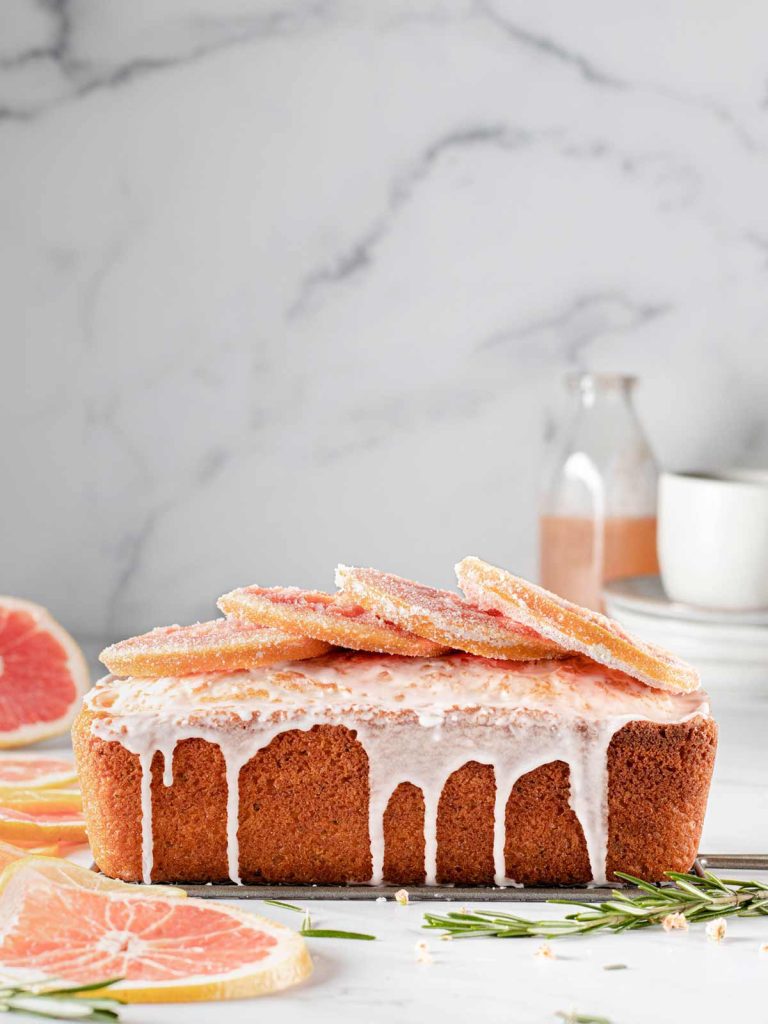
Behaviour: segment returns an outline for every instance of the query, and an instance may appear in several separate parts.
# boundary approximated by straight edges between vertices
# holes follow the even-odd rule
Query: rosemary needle
[[[373,941],[377,938],[371,934],[342,931],[331,929],[317,929],[311,928],[302,928],[300,934],[306,937],[315,938],[332,938],[358,940]]]
[[[546,902],[580,908],[562,918],[536,920],[513,914],[482,910],[451,912],[445,915],[425,913],[423,928],[442,930],[442,938],[492,937],[497,938],[519,938],[526,937],[555,938],[567,935],[586,934],[603,929],[619,932],[663,924],[668,915],[681,913],[689,923],[702,922],[725,916],[768,916],[768,882],[744,881],[717,877],[707,871],[703,876],[669,871],[667,876],[673,884],[661,887],[624,873],[616,872],[617,876],[640,889],[640,895],[632,896],[619,890],[612,890],[612,898],[599,904],[589,904],[575,900],[553,899]]]
[[[582,1014],[575,1012],[568,1012],[560,1011],[555,1014],[568,1024],[611,1024],[610,1020],[603,1016],[596,1016],[588,1014]]]
[[[300,929],[300,934],[305,937],[312,938],[332,938],[371,941],[377,938],[372,935],[363,933],[351,932],[333,929],[318,929],[312,927],[309,911],[295,905],[276,900],[265,899],[264,903],[276,907],[298,912],[304,914],[304,920]]]
[[[282,901],[270,899],[266,899],[261,902],[267,905],[273,906],[279,908],[297,912],[304,914],[305,910],[303,908]]]
[[[89,997],[82,994],[92,991],[104,989],[119,982],[120,977],[76,985],[63,985],[59,982],[20,984],[0,984],[0,1012],[21,1013],[49,1020],[74,1020],[90,1022],[111,1022],[119,1020],[119,1012],[114,1008],[121,1005],[118,1000],[107,997]]]

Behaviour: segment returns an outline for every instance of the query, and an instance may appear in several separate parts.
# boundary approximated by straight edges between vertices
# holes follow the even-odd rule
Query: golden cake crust
[[[322,724],[308,731],[290,730],[279,734],[242,769],[240,776],[239,846],[241,879],[247,883],[339,883],[368,881],[372,867],[368,828],[368,761],[352,727]],[[609,803],[607,877],[619,869],[656,882],[669,870],[688,871],[697,853],[715,754],[718,726],[705,714],[675,725],[631,720],[615,733],[608,749]],[[216,744],[196,738],[180,740],[175,749],[172,787],[163,785],[163,754],[155,753],[152,768],[154,882],[220,882],[228,880],[226,829],[227,788],[223,755]],[[523,884],[562,884],[590,881],[591,875],[583,831],[569,803],[569,769],[563,761],[552,761],[519,778],[506,805],[506,874]],[[72,729],[93,857],[104,874],[134,882],[141,879],[141,772],[139,757],[118,743],[92,734],[93,712],[83,708]],[[471,761],[448,777],[439,802],[437,825],[437,881],[487,885],[493,882],[493,839],[494,775],[492,767]],[[424,882],[424,805],[420,790],[405,782],[394,791],[384,816],[384,880],[400,885]]]

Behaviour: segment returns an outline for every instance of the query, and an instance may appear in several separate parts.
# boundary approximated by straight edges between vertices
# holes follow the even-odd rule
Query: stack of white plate
[[[738,675],[768,679],[768,609],[751,611],[731,611],[704,609],[672,601],[665,595],[659,576],[644,576],[624,579],[606,584],[604,594],[606,613],[640,638],[667,648],[698,667],[709,676],[726,678],[738,670]]]

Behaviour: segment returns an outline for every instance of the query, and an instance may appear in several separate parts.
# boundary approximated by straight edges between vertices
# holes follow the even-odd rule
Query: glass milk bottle
[[[656,545],[656,463],[633,406],[632,395],[636,381],[632,376],[580,373],[566,378],[572,399],[571,416],[560,436],[560,443],[555,464],[543,494],[540,513],[540,573],[542,586],[576,603],[602,611],[602,589],[604,581],[658,572]]]

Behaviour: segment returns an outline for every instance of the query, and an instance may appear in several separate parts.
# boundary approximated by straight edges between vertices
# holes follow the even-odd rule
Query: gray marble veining
[[[371,564],[448,585],[454,560],[470,551],[534,575],[536,500],[545,435],[558,408],[560,377],[575,366],[640,373],[640,410],[663,463],[766,462],[765,392],[768,381],[768,243],[765,12],[757,5],[683,4],[661,9],[591,0],[577,8],[510,0],[365,2],[193,0],[167,5],[65,0],[8,0],[0,10],[0,181],[3,347],[3,589],[46,602],[77,634],[118,636],[160,623],[210,616],[218,593],[249,581],[330,586],[336,561]]]

